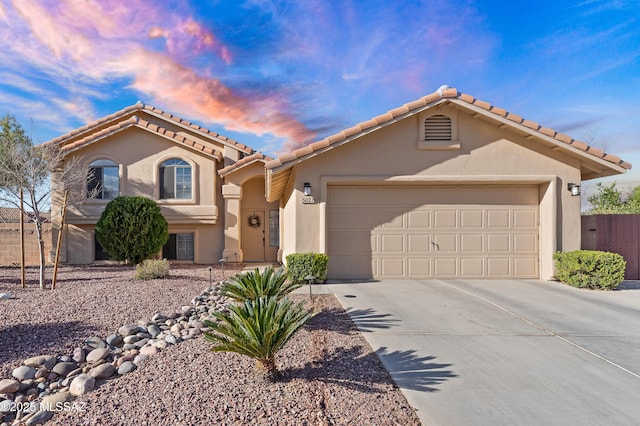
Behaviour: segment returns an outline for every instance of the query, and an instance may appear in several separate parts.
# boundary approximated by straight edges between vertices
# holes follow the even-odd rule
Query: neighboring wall
[[[19,231],[20,227],[19,223],[0,223],[0,240],[3,242],[0,246],[0,266],[20,265],[20,235]],[[39,256],[38,243],[33,223],[24,223],[24,230],[25,256],[25,265],[30,266],[39,265]],[[43,224],[43,238],[45,246],[45,257],[47,262],[49,262],[49,253],[52,248],[52,242],[51,233],[52,227],[50,223]]]

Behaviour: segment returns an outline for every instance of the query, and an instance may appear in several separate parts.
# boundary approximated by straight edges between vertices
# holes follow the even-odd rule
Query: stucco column
[[[222,185],[222,193],[225,204],[224,241],[223,257],[226,262],[241,262],[243,258],[242,250],[240,248],[240,213],[242,194],[242,187],[232,183]]]

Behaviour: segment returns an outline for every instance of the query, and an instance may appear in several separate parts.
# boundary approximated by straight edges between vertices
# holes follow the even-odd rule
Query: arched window
[[[159,169],[160,187],[160,199],[192,199],[192,172],[191,165],[185,161],[180,159],[175,158],[166,161],[161,164]]]
[[[87,185],[88,197],[93,198],[110,200],[116,198],[119,194],[119,167],[115,162],[105,159],[101,159],[90,163]]]
[[[452,141],[452,123],[450,118],[444,115],[438,114],[426,118],[424,122],[425,141]]]

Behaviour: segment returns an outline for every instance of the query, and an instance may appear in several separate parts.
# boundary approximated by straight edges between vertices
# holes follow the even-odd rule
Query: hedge
[[[295,283],[305,283],[309,281],[304,278],[312,274],[315,278],[315,282],[325,282],[327,274],[328,258],[327,254],[308,252],[310,253],[297,253],[286,255],[286,263],[289,280]]]
[[[624,280],[626,264],[624,258],[619,254],[607,252],[586,250],[578,250],[569,252],[559,252],[554,254],[554,259],[556,270],[556,278],[565,283],[579,288],[602,289],[613,289]]]

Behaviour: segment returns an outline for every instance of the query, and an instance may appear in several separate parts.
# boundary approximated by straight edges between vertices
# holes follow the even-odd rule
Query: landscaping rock
[[[0,394],[4,394],[13,393],[18,391],[20,387],[20,382],[16,380],[12,379],[4,379],[0,380]]]
[[[20,381],[21,381],[34,378],[37,370],[35,368],[25,365],[23,365],[13,370],[12,375],[15,378]]]
[[[130,325],[125,325],[119,328],[118,331],[119,334],[125,337],[131,335],[136,334],[139,330],[139,326],[138,326],[134,324],[128,324]]]
[[[131,372],[137,369],[137,367],[135,363],[131,361],[126,361],[121,365],[120,365],[117,371],[119,375],[123,375]]]
[[[90,392],[94,390],[95,384],[95,378],[88,374],[84,373],[74,378],[70,385],[69,393],[74,396],[80,396]]]
[[[92,369],[90,373],[93,378],[100,379],[105,379],[110,377],[114,375],[116,371],[116,369],[113,365],[108,363],[104,363]]]
[[[42,410],[37,412],[31,416],[26,420],[24,424],[27,426],[43,424],[52,418],[53,414],[51,411],[46,410]]]
[[[146,346],[140,349],[140,353],[141,355],[150,356],[157,354],[159,350],[157,347],[153,346]]]
[[[105,348],[107,347],[107,343],[102,338],[95,336],[88,338],[85,342],[88,346],[95,349],[100,348]]]
[[[73,354],[72,358],[75,362],[80,363],[84,362],[86,358],[86,354],[84,350],[81,348],[75,348],[73,352]]]
[[[111,346],[117,347],[122,346],[123,342],[123,339],[121,335],[115,333],[110,335],[106,338],[106,343]]]
[[[92,350],[86,357],[86,361],[89,363],[95,363],[100,360],[104,359],[110,354],[110,350],[107,348],[99,348]]]
[[[151,337],[154,338],[161,332],[160,328],[157,325],[153,324],[149,326],[147,330]]]
[[[37,356],[29,358],[23,361],[24,365],[35,368],[44,367],[49,370],[51,370],[57,361],[55,356],[47,355],[40,355],[42,356]]]
[[[64,378],[65,377],[72,371],[76,370],[77,369],[77,365],[73,362],[62,362],[58,363],[53,367],[52,372],[53,372]]]
[[[61,391],[63,392],[57,392],[43,397],[39,408],[51,411],[55,411],[57,404],[66,402],[72,400],[73,396],[67,392]]]
[[[7,300],[12,298],[12,295],[9,293],[0,293],[0,300]]]

